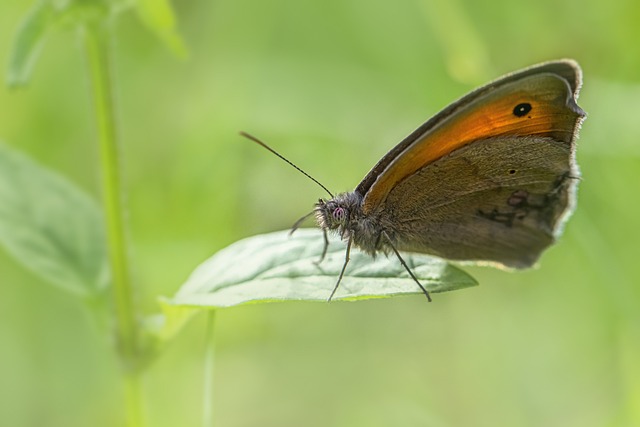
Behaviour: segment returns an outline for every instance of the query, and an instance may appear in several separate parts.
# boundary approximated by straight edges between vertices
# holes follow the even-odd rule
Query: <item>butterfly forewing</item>
[[[543,250],[553,242],[572,208],[579,173],[574,157],[576,134],[584,113],[574,101],[580,86],[580,70],[572,60],[544,64],[507,76],[473,92],[455,103],[427,122],[380,161],[355,191],[364,191],[362,212],[385,229],[398,249],[432,254],[451,259],[487,261],[516,268],[531,266]]]

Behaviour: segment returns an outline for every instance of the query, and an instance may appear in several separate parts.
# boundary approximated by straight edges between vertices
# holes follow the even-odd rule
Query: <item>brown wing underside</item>
[[[474,142],[424,167],[395,186],[375,214],[386,227],[400,250],[428,253],[450,259],[489,261],[516,268],[528,267],[535,263],[542,251],[553,242],[564,220],[573,207],[574,193],[579,174],[573,160],[570,145],[547,137],[503,137]]]

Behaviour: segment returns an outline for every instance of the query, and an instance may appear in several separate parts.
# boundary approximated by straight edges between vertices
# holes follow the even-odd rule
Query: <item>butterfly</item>
[[[471,92],[448,106],[424,123],[387,153],[371,170],[353,191],[334,195],[320,183],[256,138],[246,133],[242,134],[267,148],[317,183],[329,193],[330,199],[319,199],[312,212],[294,224],[294,230],[307,217],[313,214],[324,234],[325,244],[321,260],[325,256],[328,244],[327,232],[336,232],[347,244],[344,264],[329,300],[334,297],[349,262],[350,249],[354,246],[374,256],[380,252],[395,255],[431,302],[431,297],[401,256],[400,251],[424,253],[452,260],[477,262],[518,269],[534,266],[543,251],[557,239],[576,202],[575,192],[580,175],[575,158],[575,142],[579,128],[586,114],[576,103],[582,81],[581,69],[574,60],[561,60],[543,63],[506,75]]]

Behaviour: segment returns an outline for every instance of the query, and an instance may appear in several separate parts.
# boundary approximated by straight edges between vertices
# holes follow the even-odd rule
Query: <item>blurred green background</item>
[[[199,1],[174,1],[181,31],[191,53],[188,60],[177,60],[128,12],[118,20],[115,43],[117,96],[137,300],[147,313],[157,312],[156,295],[172,295],[200,261],[241,237],[290,227],[323,193],[314,184],[260,148],[238,136],[239,129],[257,134],[334,191],[352,190],[369,169],[392,146],[437,111],[472,88],[502,74],[541,61],[571,56],[582,64],[585,82],[579,103],[588,114],[579,139],[578,159],[583,173],[578,208],[559,243],[544,255],[539,269],[515,274],[483,268],[467,268],[482,284],[472,289],[437,296],[429,306],[421,296],[352,303],[293,303],[247,306],[220,311],[216,318],[215,416],[218,426],[640,426],[640,200],[637,196],[640,174],[640,3],[634,0],[599,2],[542,0],[534,2],[452,0]],[[107,426],[120,425],[122,413],[117,365],[106,341],[98,336],[81,304],[39,279],[0,250],[0,426]],[[62,173],[99,200],[98,157],[84,61],[73,31],[51,32],[28,88],[21,90],[0,89],[0,139]],[[204,337],[204,316],[188,326],[144,376],[149,426],[200,426]],[[29,2],[0,2],[0,57],[5,64],[15,30],[30,6]]]

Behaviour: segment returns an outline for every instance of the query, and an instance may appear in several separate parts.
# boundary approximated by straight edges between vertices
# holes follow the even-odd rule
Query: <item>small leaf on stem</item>
[[[143,23],[164,42],[167,47],[179,58],[185,58],[188,54],[187,49],[177,29],[175,14],[171,5],[170,0],[138,0],[137,5],[138,13]]]

